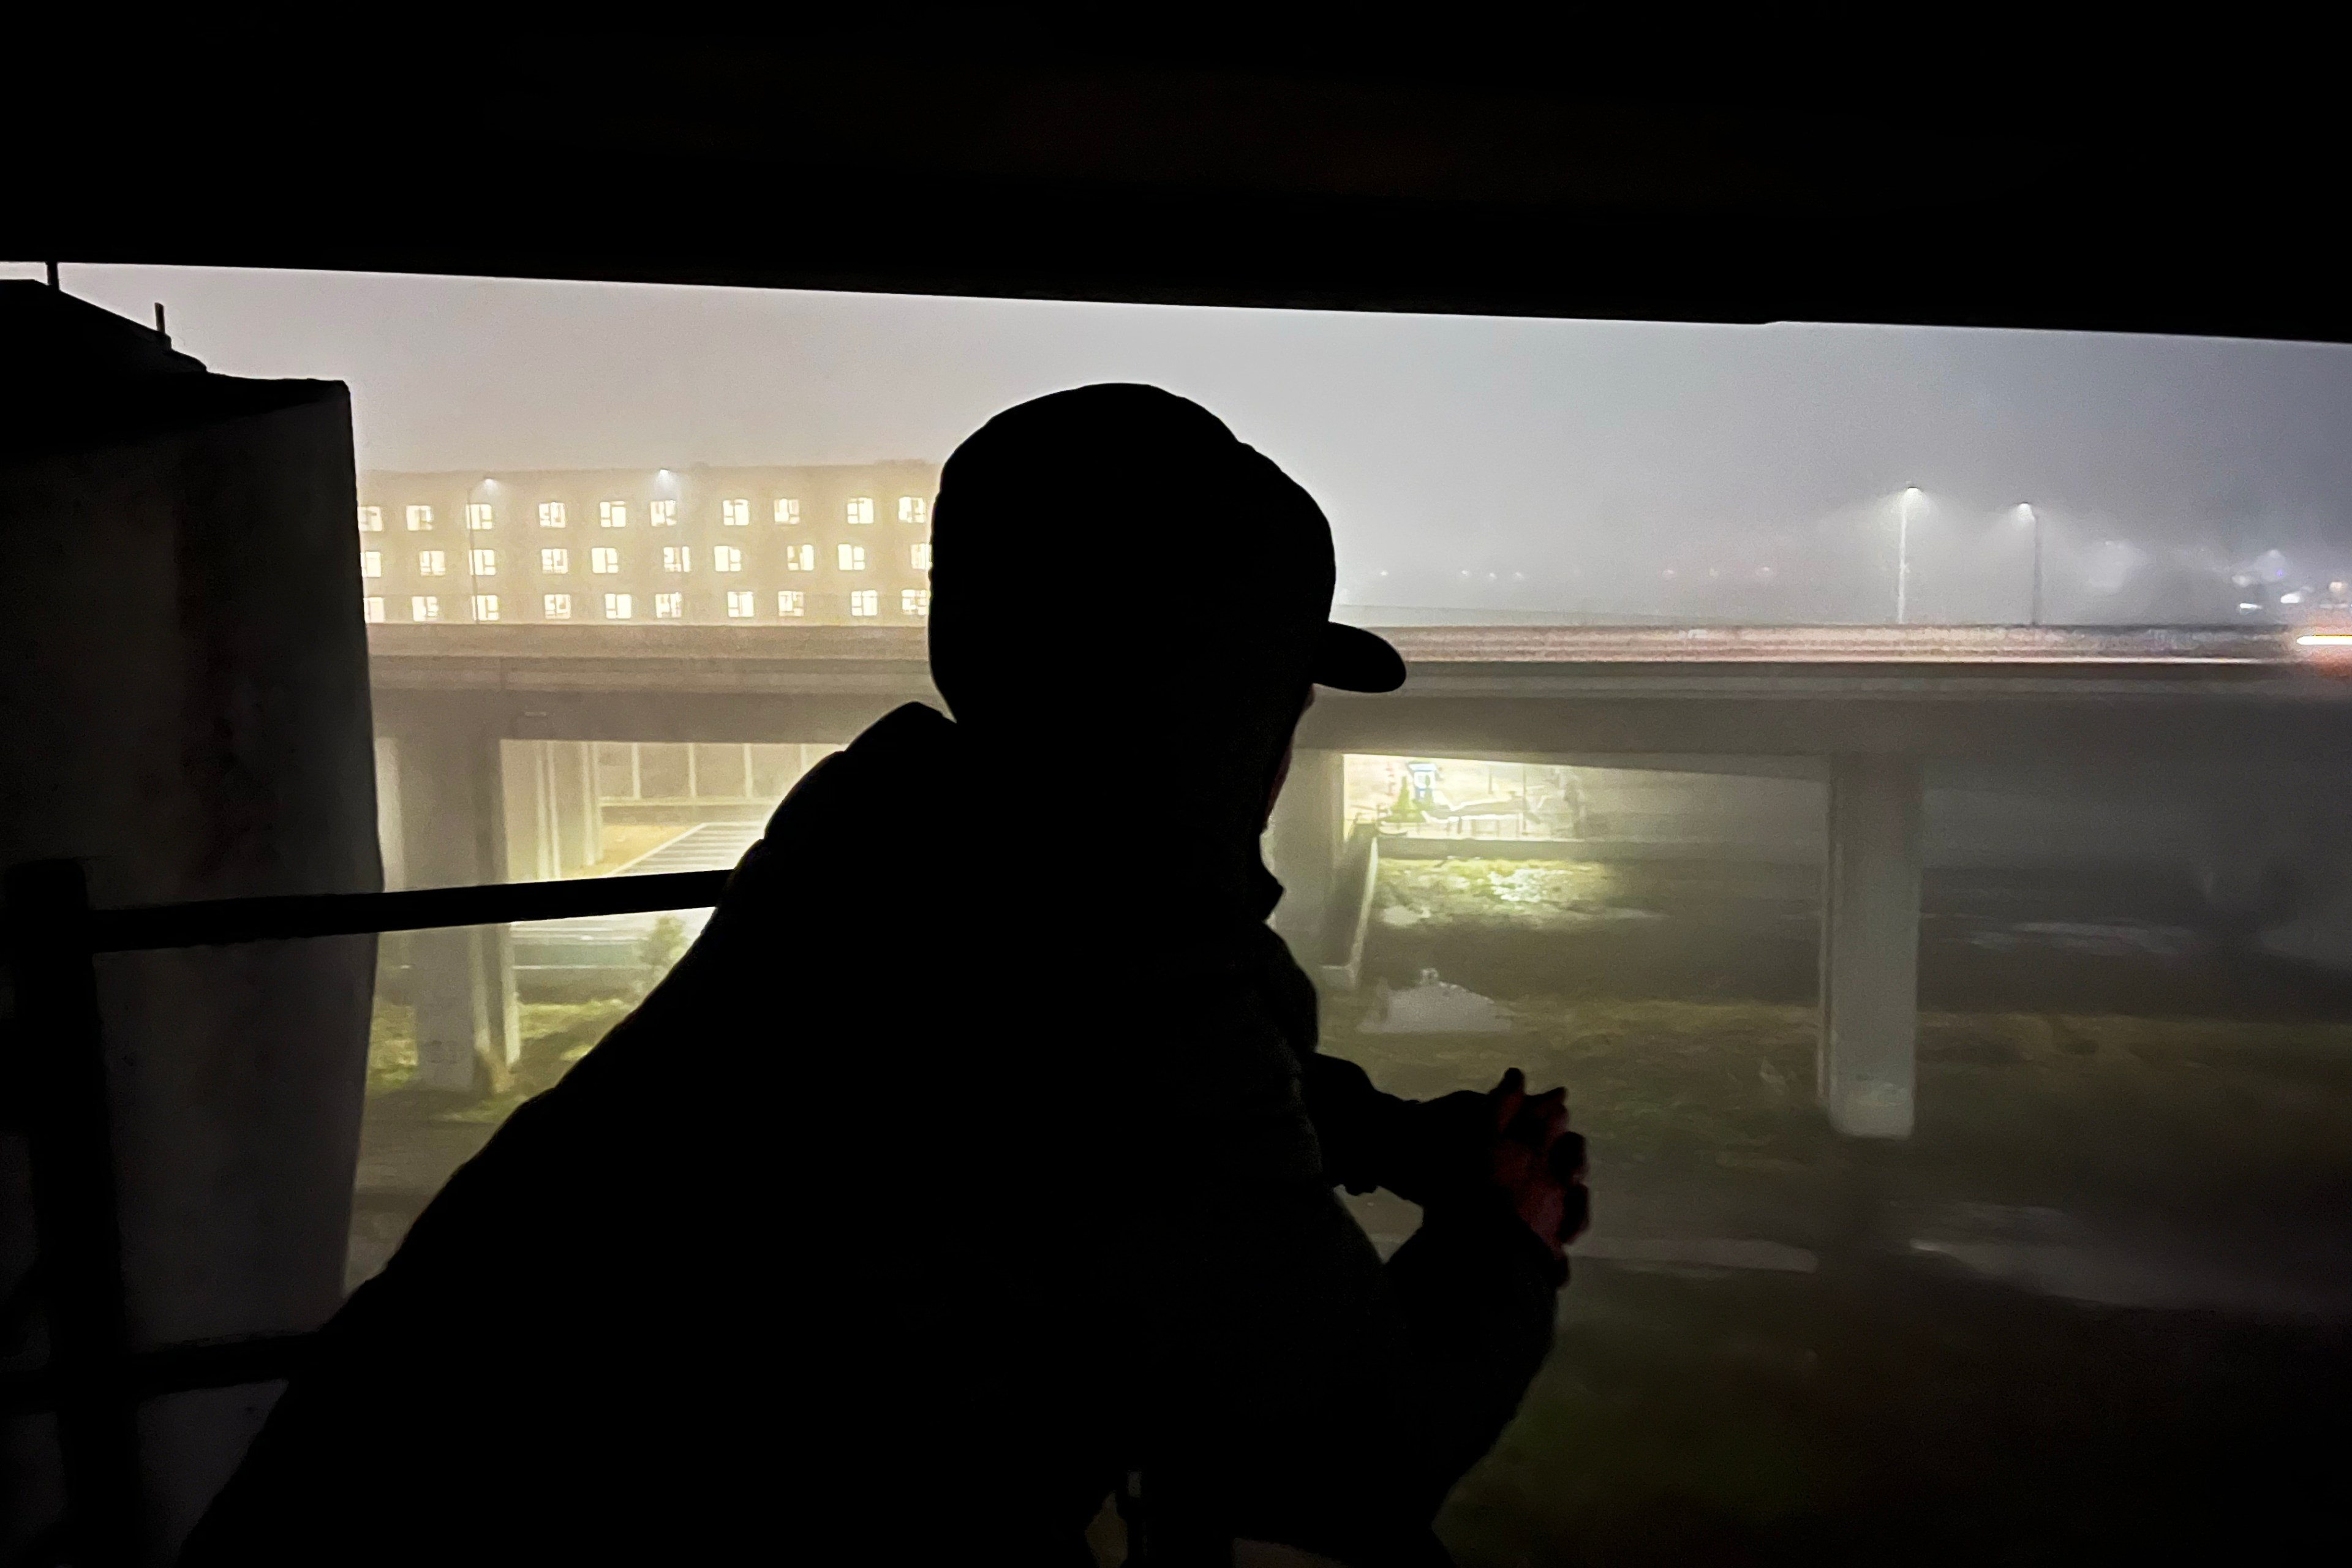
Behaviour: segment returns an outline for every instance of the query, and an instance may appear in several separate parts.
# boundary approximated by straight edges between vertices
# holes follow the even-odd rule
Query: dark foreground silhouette
[[[1581,1226],[1580,1158],[1554,1094],[1528,1100],[1519,1082],[1422,1104],[1379,1094],[1359,1068],[1316,1054],[1315,991],[1265,922],[1278,895],[1256,845],[1310,683],[1383,690],[1403,678],[1394,653],[1370,635],[1325,625],[1333,582],[1329,529],[1305,494],[1194,405],[1141,387],[1094,387],[1030,403],[994,420],[949,461],[936,513],[933,673],[955,717],[904,706],[803,780],[742,863],[703,937],[641,1007],[450,1180],[382,1274],[353,1294],[186,1551],[188,1563],[716,1559],[819,1551],[860,1562],[1084,1563],[1083,1531],[1108,1491],[1139,1472],[1155,1563],[1215,1562],[1235,1537],[1304,1546],[1364,1568],[1445,1561],[1428,1524],[1447,1490],[1500,1432],[1549,1346],[1563,1237]],[[1385,1187],[1426,1207],[1422,1230],[1383,1266],[1332,1189]],[[1071,875],[1007,885],[998,835],[1045,820],[1068,847]],[[1120,502],[1053,516],[1052,550],[1034,549],[1055,495]],[[695,1084],[693,1121],[658,1116]],[[1078,879],[1126,893],[1080,902]],[[1192,568],[1209,532],[1221,563]]]

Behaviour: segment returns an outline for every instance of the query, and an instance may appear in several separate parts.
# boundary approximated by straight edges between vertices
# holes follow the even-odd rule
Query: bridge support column
[[[594,781],[593,743],[573,741],[508,740],[499,744],[503,778],[507,875],[514,879],[555,879],[573,874],[597,859],[601,852],[601,813]]]
[[[1276,803],[1265,842],[1266,864],[1286,889],[1272,921],[1310,969],[1319,957],[1304,950],[1321,931],[1346,837],[1344,752],[1302,749],[1294,753],[1287,778]]]
[[[418,1086],[461,1090],[499,1084],[520,1058],[520,1037],[510,933],[504,926],[414,932],[409,939],[410,988],[415,1009]],[[406,874],[410,887],[464,885],[507,879],[500,741],[476,732],[427,732],[398,736]]]
[[[1820,982],[1821,1030],[1817,1059],[1818,1092],[1835,1130],[1851,1137],[1907,1138],[1914,1125],[1922,804],[1921,772],[1916,760],[1895,756],[1855,755],[1832,758]]]

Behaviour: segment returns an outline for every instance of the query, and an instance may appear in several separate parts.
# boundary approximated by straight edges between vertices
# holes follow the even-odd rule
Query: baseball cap
[[[935,521],[933,643],[936,656],[943,617],[956,616],[966,637],[1022,637],[1014,625],[975,627],[976,605],[1034,604],[1042,594],[1067,605],[1115,605],[1113,627],[1096,650],[1109,669],[1183,666],[1190,658],[1221,648],[1246,658],[1253,647],[1294,649],[1277,660],[1322,686],[1354,692],[1390,692],[1403,684],[1407,668],[1395,648],[1375,633],[1328,620],[1337,572],[1329,521],[1307,490],[1200,405],[1152,385],[1107,383],[1052,393],[1001,412],[959,447],[943,469]],[[1055,543],[1039,550],[1021,546],[1050,531]]]

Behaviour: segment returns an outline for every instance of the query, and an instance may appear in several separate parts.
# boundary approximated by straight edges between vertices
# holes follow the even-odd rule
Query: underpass
[[[1855,1135],[1903,1137],[1913,1124],[1923,800],[1930,786],[2107,792],[2120,812],[2136,791],[2215,803],[2189,853],[2219,886],[2290,841],[2329,892],[2304,902],[2319,947],[2336,943],[2346,858],[2326,803],[2352,763],[2352,688],[2293,632],[2270,628],[1490,626],[1393,627],[1412,676],[1392,695],[1323,694],[1301,724],[1297,759],[1269,838],[1268,858],[1290,890],[1276,921],[1298,946],[1326,940],[1349,833],[1341,776],[1347,753],[1418,755],[1816,779],[1823,786],[1821,1094],[1834,1126]],[[375,626],[370,628],[377,723],[404,825],[387,827],[409,886],[505,878],[567,837],[562,782],[519,792],[509,764],[517,742],[540,743],[531,765],[560,774],[565,748],[600,741],[838,745],[900,701],[936,701],[918,627]],[[469,932],[439,937],[452,951],[418,963],[450,978],[417,995],[419,1071],[470,1074],[476,1057],[511,1060],[517,933]],[[723,855],[746,836],[698,838],[677,853]],[[517,835],[518,801],[541,803],[538,838]],[[1073,627],[1070,656],[1086,657],[1086,631]]]

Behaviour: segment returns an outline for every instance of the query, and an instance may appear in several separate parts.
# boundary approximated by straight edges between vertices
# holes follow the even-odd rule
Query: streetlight
[[[1898,499],[1898,552],[1895,620],[1898,626],[1906,623],[1909,572],[1908,538],[1914,510],[1924,495],[1916,486],[1905,489]]]
[[[2017,520],[2032,528],[2032,564],[2029,625],[2039,626],[2042,610],[2042,532],[2039,514],[2030,503],[2021,503],[2016,509]]]

